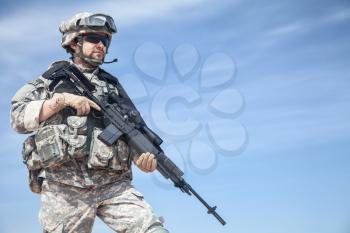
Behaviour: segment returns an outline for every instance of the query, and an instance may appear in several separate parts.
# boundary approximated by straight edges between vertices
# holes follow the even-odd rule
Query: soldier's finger
[[[146,167],[147,170],[151,170],[153,161],[154,159],[154,155],[152,154],[147,154]]]
[[[144,155],[141,166],[145,169],[147,169],[147,165],[148,161],[149,153],[144,153]]]
[[[145,155],[146,154],[142,153],[139,158],[138,158],[136,163],[138,167],[139,165],[139,167],[142,166],[143,160],[145,156]]]
[[[142,171],[147,173],[150,172],[150,171],[143,168],[141,168]]]
[[[94,102],[90,100],[88,100],[89,105],[95,109],[99,111],[102,109]]]
[[[86,107],[84,103],[81,107],[81,115],[86,115]]]
[[[77,107],[79,108],[76,108],[77,114],[79,117],[81,114],[81,107]]]
[[[85,108],[85,115],[88,115],[91,109],[90,108],[90,107],[89,103],[86,103]]]
[[[157,165],[157,160],[155,159],[152,160],[152,165],[150,169],[150,171],[154,171],[156,169]]]

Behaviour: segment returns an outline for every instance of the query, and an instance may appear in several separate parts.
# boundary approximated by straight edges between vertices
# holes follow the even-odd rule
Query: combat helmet
[[[66,49],[66,52],[73,53],[69,45],[74,42],[79,42],[83,34],[90,33],[97,33],[101,32],[106,34],[111,41],[112,34],[118,32],[113,19],[111,16],[104,14],[96,14],[85,12],[79,13],[68,19],[62,22],[59,27],[59,31],[62,33],[62,37],[61,46]],[[80,52],[76,55],[88,63],[94,66],[101,65],[103,61],[98,60],[87,57],[83,55],[80,48]],[[78,43],[78,46],[82,46],[82,43]],[[107,49],[108,52],[108,46]]]

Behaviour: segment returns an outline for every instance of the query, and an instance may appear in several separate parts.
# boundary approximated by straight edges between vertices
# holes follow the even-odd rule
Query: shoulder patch
[[[45,86],[43,81],[39,79],[37,79],[32,81],[31,81],[26,84],[19,89],[16,93],[12,99],[12,102],[17,101],[21,101],[27,97],[30,93],[32,93],[37,90],[44,87]]]

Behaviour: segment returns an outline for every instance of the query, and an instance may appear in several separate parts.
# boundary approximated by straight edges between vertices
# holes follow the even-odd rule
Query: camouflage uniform
[[[161,220],[157,217],[138,191],[131,185],[132,175],[130,165],[117,158],[129,157],[130,149],[123,140],[118,140],[117,144],[112,149],[112,154],[106,167],[94,167],[94,164],[88,164],[91,160],[90,145],[83,150],[73,152],[73,158],[58,165],[37,169],[41,166],[33,166],[39,177],[43,179],[41,194],[41,200],[42,204],[39,217],[45,232],[90,232],[96,215],[102,219],[107,225],[117,232],[133,232],[138,233],[169,232],[163,228]],[[37,132],[47,126],[60,125],[68,125],[67,118],[69,114],[67,108],[54,115],[44,122],[39,123],[39,114],[44,101],[49,98],[56,92],[69,92],[64,85],[57,85],[62,89],[56,88],[52,93],[47,89],[51,81],[42,77],[28,83],[20,89],[12,99],[11,125],[18,133],[26,133]],[[96,87],[94,94],[97,98],[101,98],[109,91],[118,91],[114,86],[102,80],[97,76],[99,68],[91,70],[78,67],[90,80]],[[35,150],[31,151],[30,158],[37,156]],[[96,139],[90,135],[91,143]],[[98,152],[104,148],[97,148]],[[94,124],[100,125],[95,120]]]
[[[145,232],[149,233],[154,232],[168,232],[162,228],[162,224],[159,219],[155,216],[149,204],[145,202],[141,193],[131,186],[129,181],[123,181],[116,183],[109,184],[93,189],[87,189],[64,185],[57,183],[44,180],[41,199],[43,207],[40,211],[39,215],[41,223],[47,232],[78,232],[85,233],[90,232],[96,215],[102,219],[107,225],[117,232]]]

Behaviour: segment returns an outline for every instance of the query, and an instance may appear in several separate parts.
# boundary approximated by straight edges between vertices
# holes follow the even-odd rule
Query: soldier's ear
[[[77,42],[72,42],[69,46],[72,51],[75,52],[77,50],[78,46]]]

